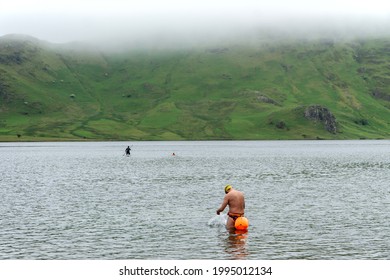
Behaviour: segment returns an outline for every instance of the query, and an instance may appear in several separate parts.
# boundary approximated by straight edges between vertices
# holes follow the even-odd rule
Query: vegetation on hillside
[[[359,139],[390,138],[390,38],[364,39],[351,41],[319,40],[296,40],[223,45],[216,47],[156,50],[149,49],[107,53],[72,49],[45,43],[31,37],[5,36],[0,38],[0,141],[33,140],[182,140],[241,139]]]

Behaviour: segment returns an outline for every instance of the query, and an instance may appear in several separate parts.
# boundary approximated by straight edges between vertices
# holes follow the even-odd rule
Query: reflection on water
[[[240,231],[234,230],[230,232],[229,232],[228,236],[226,239],[226,253],[232,257],[229,258],[234,259],[247,259],[249,255],[248,248],[247,250],[247,245],[248,231]]]
[[[390,141],[205,141],[201,142],[146,142],[124,143],[120,142],[82,143],[0,143],[0,259],[390,259]],[[225,184],[232,184],[235,188],[244,192],[246,199],[246,215],[250,221],[248,233],[230,233],[225,229],[226,213],[217,217],[215,213],[223,200]],[[131,156],[124,157],[124,148],[133,144]]]
[[[222,215],[215,216],[208,221],[208,226],[219,230],[221,240],[224,244],[223,246],[228,257],[228,259],[247,259],[249,253],[247,249],[248,230],[239,230],[235,229],[227,230],[226,228],[226,224],[228,216],[225,214],[220,214]]]

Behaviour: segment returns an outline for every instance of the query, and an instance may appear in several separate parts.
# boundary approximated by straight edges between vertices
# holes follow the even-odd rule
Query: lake
[[[259,259],[276,260],[299,259],[390,259],[390,140],[356,141],[264,141],[96,142],[0,143],[0,259],[102,259],[242,259],[246,260]],[[246,216],[251,224],[247,233],[229,233],[223,225],[227,214],[217,216],[216,211],[222,201],[226,183],[244,192],[246,200]],[[132,149],[130,156],[124,156],[124,150],[129,144]]]

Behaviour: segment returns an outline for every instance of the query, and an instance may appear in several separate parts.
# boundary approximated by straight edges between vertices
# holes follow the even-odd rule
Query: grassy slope
[[[30,38],[16,38],[2,37],[0,43],[0,141],[56,139],[178,140],[191,139],[334,139],[389,138],[390,124],[389,105],[390,39],[383,39],[337,43],[330,41],[291,42],[245,46],[224,46],[220,48],[167,51],[135,51],[128,53],[103,55],[97,52],[86,52],[54,49]],[[336,117],[338,124],[338,133],[332,134],[325,130],[323,124],[310,121],[304,118],[304,108],[313,104],[319,104],[328,108]]]

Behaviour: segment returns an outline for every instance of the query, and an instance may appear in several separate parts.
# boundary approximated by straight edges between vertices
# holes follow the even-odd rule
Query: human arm
[[[217,214],[218,215],[225,209],[228,204],[229,201],[227,195],[225,195],[224,199],[219,209],[218,208],[216,212]]]

